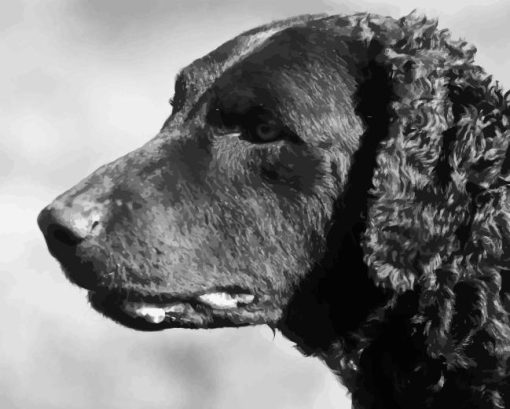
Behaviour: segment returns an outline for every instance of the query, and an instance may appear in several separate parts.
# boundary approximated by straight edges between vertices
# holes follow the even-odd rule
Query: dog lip
[[[222,310],[237,308],[240,306],[248,305],[254,302],[255,298],[253,294],[243,292],[241,293],[233,293],[225,291],[218,291],[216,292],[209,292],[198,296],[198,300],[203,304],[207,305],[214,309],[224,309]]]
[[[89,290],[88,294],[88,298],[93,308],[118,323],[127,327],[143,331],[156,331],[176,326],[183,327],[193,327],[193,321],[189,318],[197,313],[190,302],[182,300],[170,300],[162,301],[160,297],[153,295],[146,295],[131,291],[128,293],[105,289],[98,290]]]
[[[165,294],[145,294],[137,291],[121,292],[106,289],[95,291],[89,291],[89,299],[94,307],[104,314],[125,325],[139,329],[150,330],[162,329],[168,326],[173,326],[195,327],[207,322],[213,322],[215,316],[220,320],[224,319],[224,314],[234,310],[237,314],[242,313],[257,300],[256,296],[244,289],[231,287],[227,288],[223,287],[197,294],[184,296]]]
[[[166,302],[134,301],[125,300],[121,304],[121,308],[125,313],[133,318],[141,318],[150,323],[155,324],[160,324],[167,320],[176,320],[197,311],[191,304],[196,302],[213,310],[233,310],[251,304],[255,301],[255,296],[246,292],[233,294],[225,291],[215,291],[202,294],[192,301],[174,301]]]

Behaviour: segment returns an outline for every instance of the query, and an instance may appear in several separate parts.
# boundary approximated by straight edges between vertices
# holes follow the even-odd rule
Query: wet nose
[[[99,207],[86,203],[82,203],[66,204],[56,201],[41,211],[37,219],[39,227],[43,234],[51,252],[59,247],[74,247],[84,240],[95,235],[98,231],[101,224],[102,212]]]

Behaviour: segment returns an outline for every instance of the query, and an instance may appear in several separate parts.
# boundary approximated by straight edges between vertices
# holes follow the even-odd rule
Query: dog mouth
[[[158,324],[162,323],[167,318],[175,318],[186,313],[191,308],[191,304],[180,302],[175,302],[168,304],[159,305],[151,303],[126,301],[121,306],[127,314],[134,318],[142,318],[151,323]],[[247,293],[236,294],[232,294],[225,292],[213,292],[200,295],[197,298],[198,302],[215,310],[234,310],[240,307],[244,307],[254,302],[255,296]]]
[[[61,263],[63,270],[70,281],[87,290],[91,307],[108,318],[124,326],[141,331],[156,331],[171,328],[208,328],[235,327],[264,324],[276,325],[282,315],[282,309],[274,305],[272,295],[260,290],[252,290],[245,287],[236,285],[220,286],[202,290],[189,290],[185,294],[175,293],[168,293],[164,290],[144,287],[130,283],[125,286],[113,287],[100,283],[96,271],[100,270],[99,266],[87,266],[87,270],[79,270],[82,274],[70,273],[75,269],[68,269],[68,263]],[[75,279],[82,276],[89,277],[88,281]]]
[[[192,296],[180,297],[160,295],[148,295],[130,291],[126,293],[111,291],[89,291],[89,300],[93,308],[122,325],[135,329],[150,331],[171,328],[208,328],[250,325],[262,323],[266,321],[264,306],[259,303],[259,298],[248,291],[237,289],[224,289],[205,292]]]

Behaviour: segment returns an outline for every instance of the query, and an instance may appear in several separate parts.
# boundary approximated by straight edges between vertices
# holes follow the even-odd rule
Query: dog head
[[[71,281],[89,290],[91,304],[100,311],[126,325],[142,329],[159,329],[169,327],[209,327],[277,322],[293,290],[321,256],[334,202],[342,190],[352,153],[357,147],[362,130],[361,122],[354,111],[354,94],[356,86],[349,63],[344,60],[347,50],[324,32],[310,26],[313,17],[303,17],[269,25],[241,35],[183,69],[177,77],[172,113],[157,136],[142,147],[102,167],[60,196],[40,213],[39,222],[51,253],[60,263]]]
[[[442,136],[463,114],[452,109],[447,99],[446,77],[471,65],[473,50],[461,43],[454,43],[431,22],[411,16],[400,20],[364,15],[344,17],[306,16],[275,23],[242,34],[182,70],[176,80],[173,111],[158,135],[144,146],[100,168],[43,209],[38,220],[52,255],[58,260],[71,281],[87,289],[92,306],[120,323],[134,328],[152,330],[174,327],[207,328],[265,323],[277,326],[296,297],[313,272],[336,269],[346,234],[362,224],[354,240],[362,243],[363,253],[359,257],[373,282],[397,292],[413,288],[418,280],[434,287],[436,269],[445,262],[462,240],[456,233],[472,215],[467,181],[483,187],[496,178],[498,172],[466,171],[469,158],[450,160]],[[491,166],[502,165],[504,148],[502,144]],[[444,201],[445,192],[456,199],[453,207]],[[459,158],[464,154],[462,140],[454,152]]]

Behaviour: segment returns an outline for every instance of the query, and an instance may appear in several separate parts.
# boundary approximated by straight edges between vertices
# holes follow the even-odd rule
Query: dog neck
[[[359,243],[359,237],[350,231],[341,242],[340,251],[335,253],[335,257],[326,257],[316,270],[311,272],[297,290],[289,304],[279,328],[286,337],[295,343],[303,354],[317,356],[323,360],[340,378],[348,389],[357,380],[357,362],[369,337],[365,333],[371,325],[377,323],[377,314],[383,311],[386,304],[391,297],[382,289],[375,286],[368,274]]]

